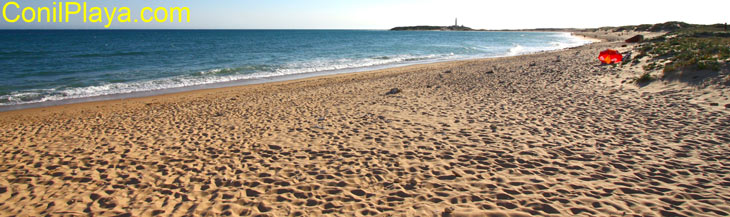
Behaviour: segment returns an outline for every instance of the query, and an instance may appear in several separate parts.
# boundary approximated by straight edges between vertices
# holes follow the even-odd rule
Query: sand
[[[658,87],[651,91],[621,82],[621,77],[635,69],[600,65],[595,57],[600,50],[620,47],[621,43],[612,40],[566,50],[512,57],[429,64],[292,81],[189,92],[149,97],[0,112],[0,216],[90,215],[99,216],[417,216],[703,216],[728,215],[730,211],[730,120],[727,109],[706,109],[702,92],[676,86],[670,88]],[[710,101],[728,95],[726,89],[711,90]],[[385,94],[396,87],[401,93]]]

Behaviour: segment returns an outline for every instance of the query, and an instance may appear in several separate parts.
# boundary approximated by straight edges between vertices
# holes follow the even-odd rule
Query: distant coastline
[[[390,31],[477,31],[469,27],[461,26],[431,26],[423,25],[421,26],[413,26],[395,27],[390,29]]]
[[[523,29],[474,29],[469,27],[461,26],[438,26],[420,25],[418,26],[409,26],[395,27],[388,30],[393,31],[481,31],[504,32],[582,32],[591,30],[593,29],[568,28],[545,28]]]

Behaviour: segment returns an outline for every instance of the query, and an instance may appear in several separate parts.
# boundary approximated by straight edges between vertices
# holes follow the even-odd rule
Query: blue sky
[[[185,6],[191,9],[191,23],[112,23],[111,29],[130,28],[252,29],[385,29],[397,26],[420,25],[451,25],[455,17],[459,18],[460,23],[473,28],[500,29],[555,27],[576,27],[580,28],[680,21],[703,24],[721,23],[730,21],[726,11],[730,6],[730,1],[706,0],[682,1],[639,1],[635,0],[593,1],[530,1],[522,0],[500,1],[468,0],[437,1],[433,0],[370,0],[366,1],[318,0],[303,1],[281,0],[256,1],[248,0],[218,0],[214,1],[192,0],[127,0],[123,1],[101,0],[87,0],[89,6],[120,7],[124,6],[132,8],[132,15],[135,19],[143,6],[160,7]],[[103,28],[104,24],[80,22],[81,16],[77,15],[71,23],[9,23],[0,19],[0,28],[34,28],[38,29],[55,28],[75,29],[80,28]],[[53,6],[53,0],[15,0],[23,7]]]

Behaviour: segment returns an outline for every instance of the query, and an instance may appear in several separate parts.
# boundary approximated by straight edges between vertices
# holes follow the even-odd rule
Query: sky
[[[306,1],[296,0],[205,0],[87,0],[89,7],[128,7],[132,9],[132,17],[137,19],[142,7],[189,7],[190,13],[190,23],[111,23],[110,29],[256,29],[387,29],[398,26],[427,25],[452,25],[458,16],[459,24],[478,29],[575,28],[586,28],[659,23],[669,21],[680,21],[697,24],[725,23],[730,21],[727,11],[730,6],[730,1],[718,0],[666,1],[612,0],[589,1],[585,0],[545,1],[512,0],[506,1],[464,0],[437,1],[433,0],[312,0]],[[103,29],[106,23],[83,23],[80,15],[71,17],[70,23],[26,23],[20,22],[10,23],[0,18],[0,29]],[[25,7],[54,7],[53,2],[67,2],[47,0],[16,0],[22,9],[9,8],[8,16],[12,17]],[[0,1],[1,6],[10,1]],[[82,0],[74,0],[82,4]]]

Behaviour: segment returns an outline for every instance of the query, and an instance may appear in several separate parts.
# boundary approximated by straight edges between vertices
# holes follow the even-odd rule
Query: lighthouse
[[[455,27],[458,26],[458,18],[455,18],[455,24],[454,25]]]

